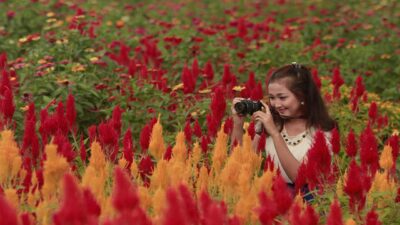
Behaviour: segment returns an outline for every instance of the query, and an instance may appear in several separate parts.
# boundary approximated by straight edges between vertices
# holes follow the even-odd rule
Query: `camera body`
[[[245,100],[241,100],[243,101],[237,102],[234,106],[234,107],[237,113],[241,115],[252,115],[254,112],[262,110],[263,104],[259,101]]]

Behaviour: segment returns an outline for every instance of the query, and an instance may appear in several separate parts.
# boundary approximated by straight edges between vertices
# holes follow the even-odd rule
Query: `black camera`
[[[247,115],[245,114],[252,115],[254,112],[262,110],[263,104],[259,101],[245,100],[241,100],[243,101],[237,102],[234,106],[234,107],[237,113],[241,115]]]

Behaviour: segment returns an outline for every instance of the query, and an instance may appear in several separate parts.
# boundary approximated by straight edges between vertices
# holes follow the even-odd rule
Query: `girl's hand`
[[[245,100],[244,98],[236,97],[235,97],[232,102],[231,110],[233,117],[234,126],[237,126],[241,128],[242,129],[244,123],[244,119],[242,115],[241,117],[236,111],[234,107],[235,104],[243,100]]]
[[[272,135],[279,134],[279,132],[277,128],[273,119],[273,117],[267,104],[262,101],[260,101],[262,104],[264,108],[265,112],[261,111],[259,111],[255,112],[252,116],[252,119],[255,121],[259,121],[262,123],[268,134],[272,136]]]

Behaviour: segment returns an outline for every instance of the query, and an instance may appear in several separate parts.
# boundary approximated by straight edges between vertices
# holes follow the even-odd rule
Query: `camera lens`
[[[246,100],[242,100],[234,105],[234,107],[237,113],[241,115],[247,115],[245,114],[251,115],[255,112],[260,110],[262,109],[262,105],[261,102],[257,101]]]

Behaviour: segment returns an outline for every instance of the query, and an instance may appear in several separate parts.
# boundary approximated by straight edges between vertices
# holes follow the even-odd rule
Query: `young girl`
[[[271,76],[268,83],[268,91],[269,105],[262,101],[263,111],[257,111],[252,114],[251,118],[254,122],[262,124],[268,135],[265,146],[265,150],[274,162],[275,168],[279,168],[282,176],[291,187],[296,180],[298,169],[312,144],[313,136],[318,128],[325,131],[326,138],[329,140],[330,132],[337,124],[329,115],[318,88],[315,84],[309,69],[297,63],[293,63],[290,65],[286,65],[276,70]],[[232,107],[234,126],[232,134],[232,143],[236,142],[240,144],[242,142],[244,118]],[[253,140],[253,146],[258,146],[260,137],[257,133]],[[234,98],[232,106],[243,100],[243,98]]]

